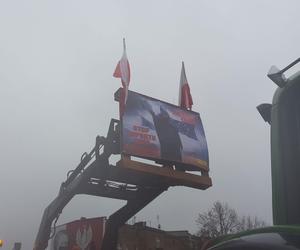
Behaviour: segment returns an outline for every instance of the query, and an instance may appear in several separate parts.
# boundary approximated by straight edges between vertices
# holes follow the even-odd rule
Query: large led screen
[[[129,90],[125,111],[122,117],[122,153],[129,155],[150,159],[163,163],[171,163],[181,167],[187,170],[200,170],[201,167],[208,167],[208,151],[207,144],[203,127],[199,113],[182,109],[180,107],[130,91]]]

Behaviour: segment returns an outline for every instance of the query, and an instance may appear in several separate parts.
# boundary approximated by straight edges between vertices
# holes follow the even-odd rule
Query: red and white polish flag
[[[189,85],[187,80],[185,71],[184,62],[182,62],[182,66],[181,73],[179,91],[179,106],[183,108],[189,109],[191,110],[193,103],[192,97],[190,91]]]
[[[115,69],[113,76],[121,79],[121,81],[123,88],[120,94],[120,115],[122,116],[124,112],[127,99],[128,91],[130,80],[130,67],[129,62],[127,58],[126,49],[125,39],[123,39],[123,53],[122,57],[119,61]]]

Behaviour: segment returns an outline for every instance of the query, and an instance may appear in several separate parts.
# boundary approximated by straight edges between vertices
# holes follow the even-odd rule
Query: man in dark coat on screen
[[[160,144],[160,151],[162,160],[167,160],[172,161],[181,162],[182,158],[181,154],[182,148],[182,144],[177,128],[172,125],[170,116],[169,116],[168,112],[161,107],[160,108],[160,112],[159,114],[155,114],[152,109],[150,110],[158,137]]]

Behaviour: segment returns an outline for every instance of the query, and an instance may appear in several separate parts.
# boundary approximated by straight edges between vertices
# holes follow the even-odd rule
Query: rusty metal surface
[[[199,189],[206,189],[212,186],[212,182],[210,176],[203,176],[182,172],[171,169],[167,167],[160,167],[140,162],[134,161],[124,158],[117,163],[117,166],[121,168],[116,171],[115,175],[122,179],[126,178],[131,181],[136,182],[137,185],[139,181],[147,185],[157,185],[180,186],[185,186],[194,188]]]

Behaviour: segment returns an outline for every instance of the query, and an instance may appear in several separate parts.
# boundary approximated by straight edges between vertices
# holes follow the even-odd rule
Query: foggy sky
[[[138,214],[136,220],[146,220],[156,227],[158,214],[164,230],[189,230],[196,233],[195,219],[198,213],[207,210],[215,200],[225,201],[242,215],[255,215],[272,224],[269,127],[262,119],[255,108],[258,104],[271,101],[276,87],[266,76],[269,67],[273,64],[283,67],[299,56],[299,1],[241,1],[237,0],[227,1],[91,1],[46,1],[30,0],[24,1],[2,0],[0,4],[0,153],[1,159],[0,200],[0,237],[7,241],[4,250],[11,249],[14,241],[22,241],[24,249],[31,249],[38,229],[43,210],[57,194],[61,182],[65,180],[67,171],[74,168],[78,163],[83,152],[88,151],[93,147],[96,135],[106,135],[110,118],[118,118],[118,105],[113,100],[113,94],[121,82],[111,76],[122,53],[122,38],[126,36],[128,57],[130,62],[132,75],[130,89],[172,103],[177,103],[181,61],[185,61],[186,71],[194,102],[193,110],[200,112],[208,141],[213,187],[205,191],[181,187],[171,188]],[[58,224],[83,217],[107,216],[120,207],[124,202],[95,197],[77,196],[64,210]]]

